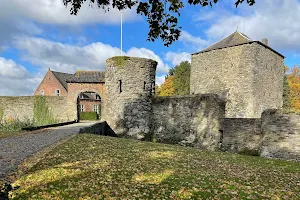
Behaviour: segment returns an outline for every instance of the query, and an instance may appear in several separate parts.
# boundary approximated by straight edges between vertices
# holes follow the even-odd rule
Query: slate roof
[[[199,52],[194,53],[191,55],[207,52],[213,50],[236,46],[240,45],[253,43],[255,42],[269,49],[284,58],[284,56],[267,45],[266,45],[259,41],[254,41],[244,34],[237,31],[234,32],[220,41],[214,44]]]
[[[105,72],[101,71],[77,71],[76,73],[69,78],[67,80],[68,83],[104,83],[105,81]]]
[[[66,90],[67,90],[67,84],[66,80],[72,76],[74,75],[72,74],[65,73],[53,71],[52,72],[54,75],[56,77]]]

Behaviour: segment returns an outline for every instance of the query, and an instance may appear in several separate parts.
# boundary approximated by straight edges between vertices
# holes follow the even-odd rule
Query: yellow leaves
[[[174,78],[176,77],[172,76],[168,76],[165,80],[165,81],[157,90],[157,95],[160,96],[170,96],[174,95],[174,90],[175,92],[174,85]]]
[[[292,70],[291,74],[289,74],[287,78],[290,87],[290,91],[291,109],[294,110],[300,110],[300,68],[294,67]]]
[[[160,173],[151,173],[141,174],[135,175],[133,179],[137,182],[141,182],[153,184],[159,184],[164,180],[174,173],[174,171],[169,169],[170,170],[165,170],[164,172]]]
[[[149,158],[153,159],[162,158],[170,158],[174,157],[174,153],[170,151],[152,151],[146,154],[150,157]]]

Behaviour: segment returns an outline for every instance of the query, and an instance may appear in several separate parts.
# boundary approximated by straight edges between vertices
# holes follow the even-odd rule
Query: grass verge
[[[295,162],[265,159],[260,157],[256,157],[226,153],[202,151],[197,149],[155,143],[143,142],[132,140],[84,134],[80,134],[53,149],[41,159],[29,170],[12,184],[21,188],[13,192],[13,199],[144,199],[201,199],[205,198],[218,199],[300,199],[300,164]]]

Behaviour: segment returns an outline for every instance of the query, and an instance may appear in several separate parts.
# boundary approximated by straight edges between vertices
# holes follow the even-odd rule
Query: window
[[[93,112],[99,113],[97,112],[99,112],[98,107],[99,109],[99,105],[97,104],[96,103],[93,107]]]
[[[97,93],[96,98],[96,100],[100,100],[100,97]]]
[[[84,105],[81,104],[80,107],[80,112],[84,112]]]
[[[60,96],[60,90],[58,88],[56,91],[56,96]]]
[[[119,91],[121,94],[122,90],[122,80],[119,80]]]
[[[41,90],[40,93],[40,95],[44,95],[44,90]]]
[[[144,80],[144,90],[146,90],[146,82]]]

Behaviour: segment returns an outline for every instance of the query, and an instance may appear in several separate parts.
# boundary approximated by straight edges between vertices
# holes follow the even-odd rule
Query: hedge
[[[97,120],[98,118],[98,116],[96,112],[80,112],[80,120]]]

